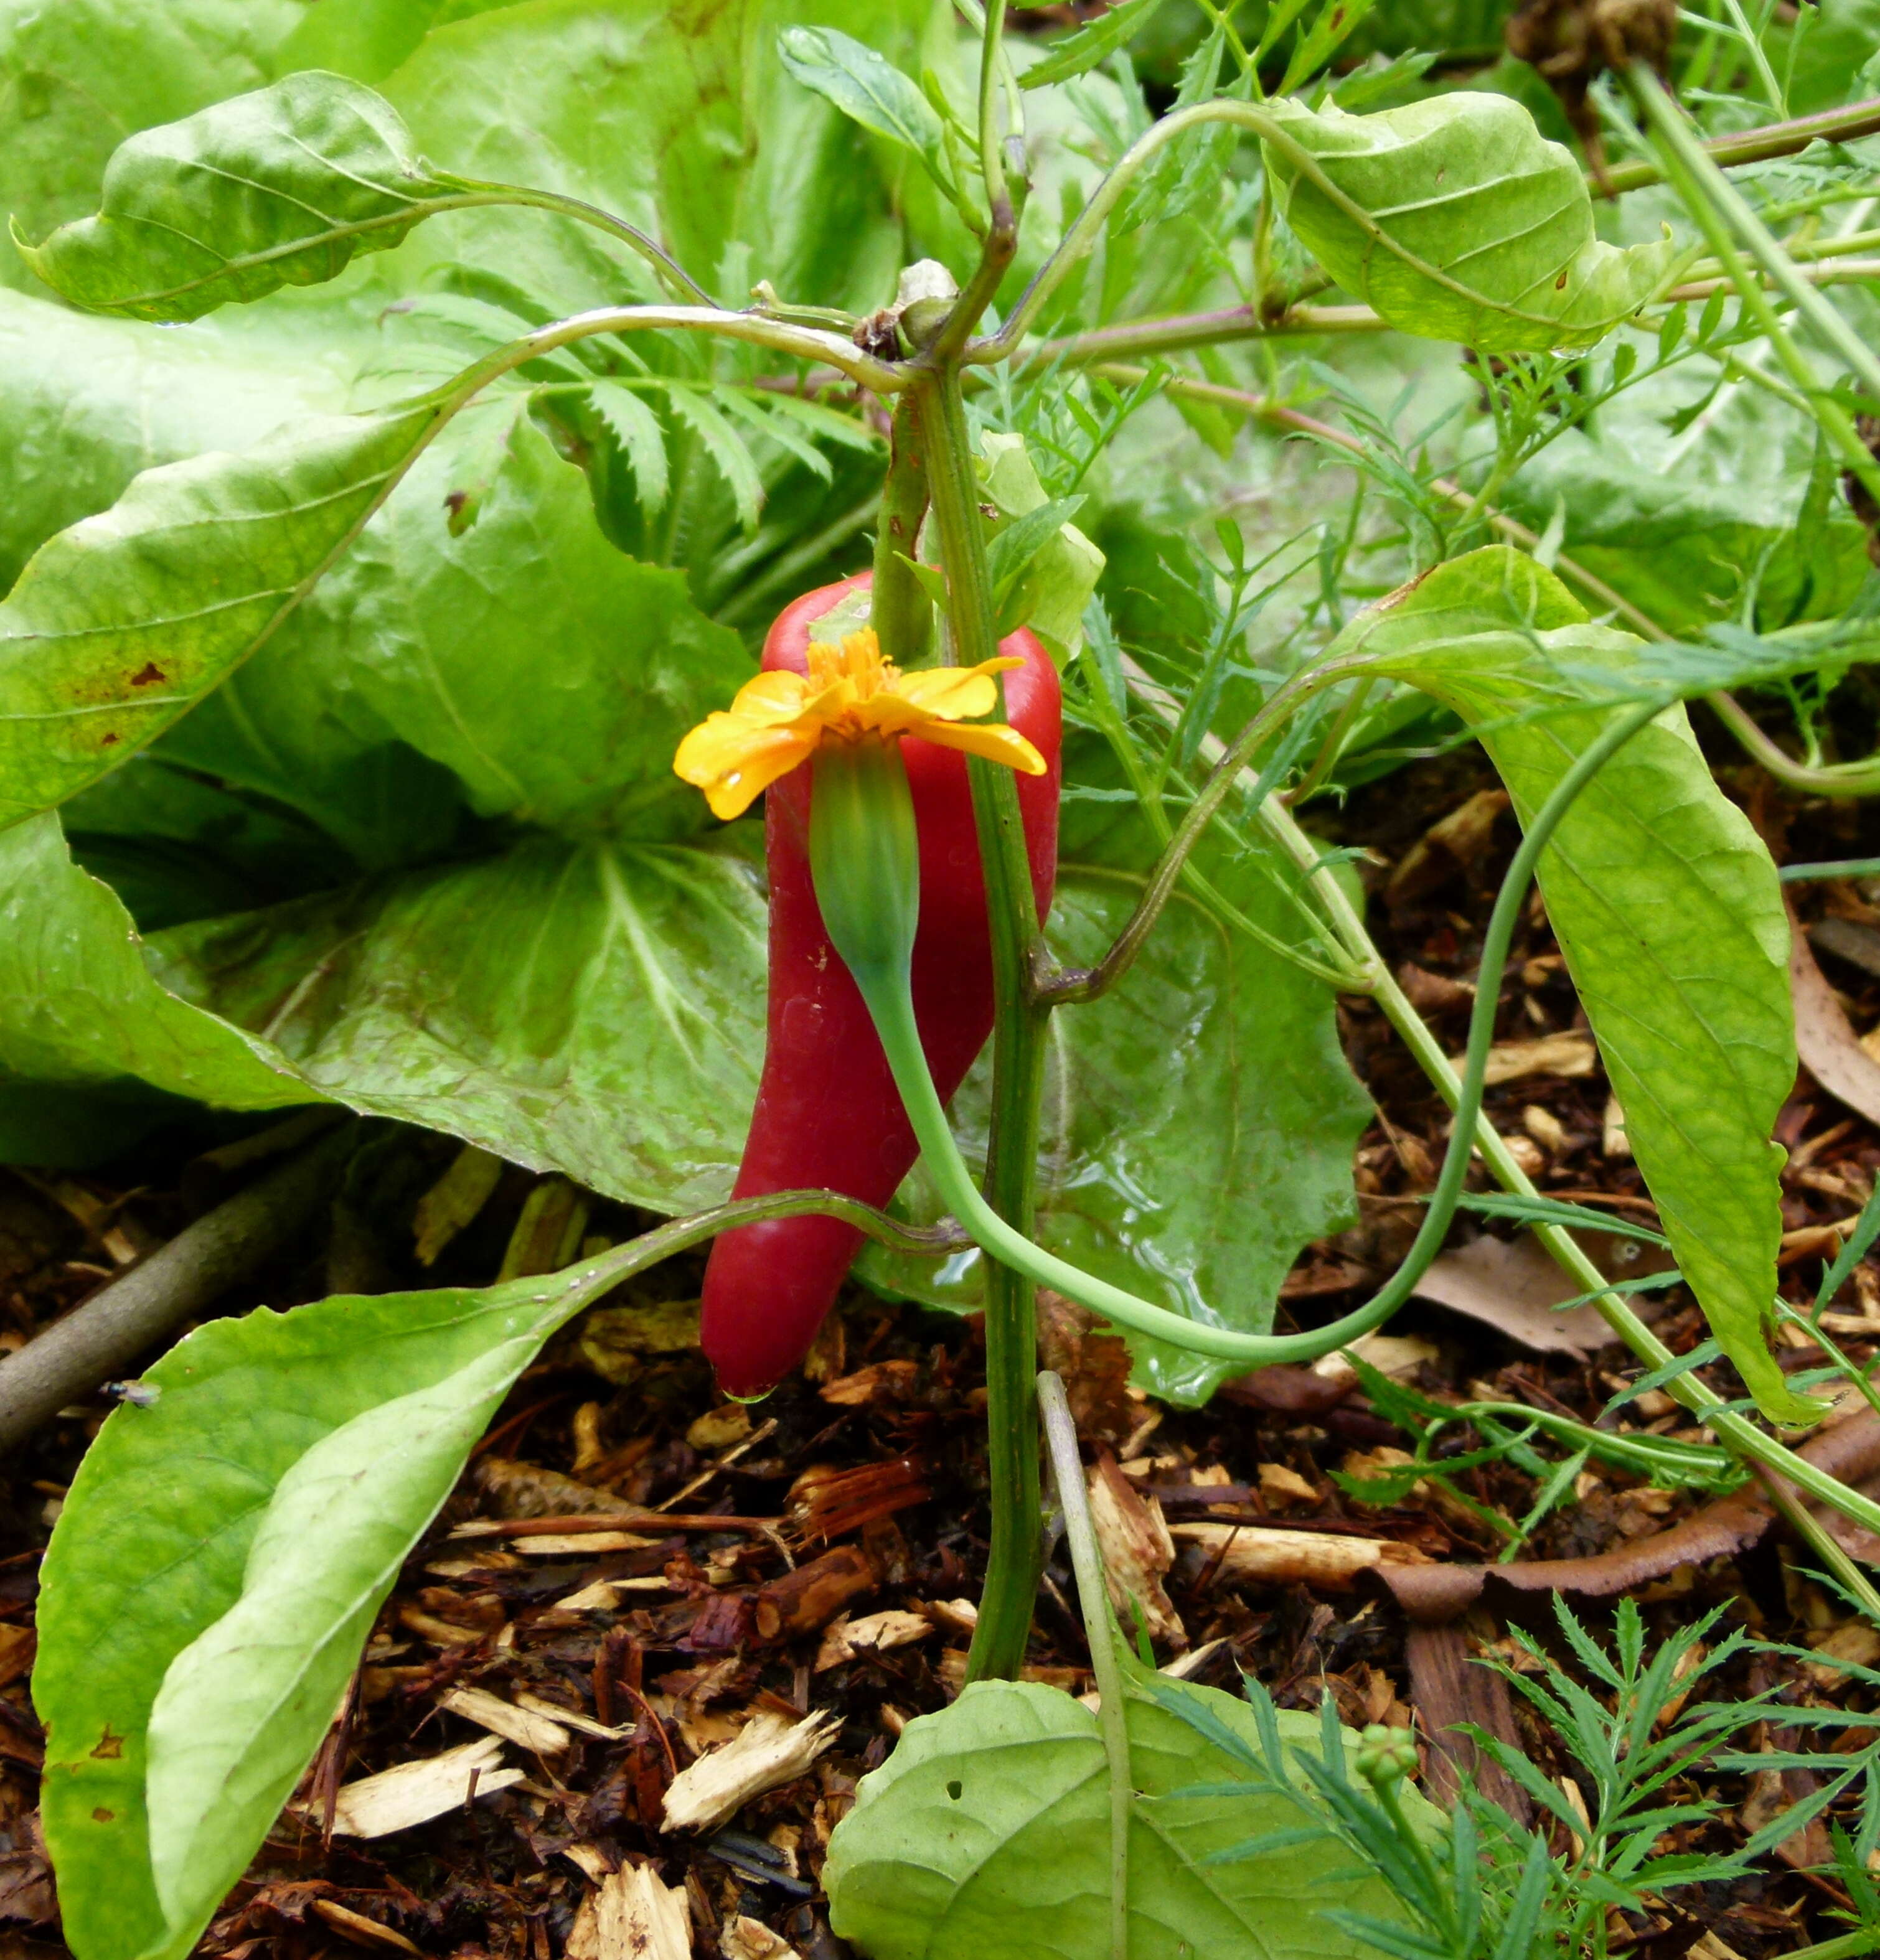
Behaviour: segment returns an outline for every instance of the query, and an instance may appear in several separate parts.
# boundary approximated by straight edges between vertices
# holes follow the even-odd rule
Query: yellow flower
[[[929,668],[904,673],[881,657],[875,633],[867,630],[846,635],[840,648],[814,642],[808,648],[808,673],[768,670],[741,687],[728,711],[716,711],[684,737],[675,756],[674,771],[682,779],[703,790],[714,814],[727,820],[739,816],[766,787],[810,757],[823,742],[885,741],[907,735],[986,758],[1029,775],[1043,775],[1047,765],[1030,741],[1010,726],[977,721],[993,710],[998,698],[994,675],[1024,664],[1018,658],[997,657],[970,668]]]

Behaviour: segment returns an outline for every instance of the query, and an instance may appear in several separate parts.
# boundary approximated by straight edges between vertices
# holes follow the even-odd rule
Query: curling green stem
[[[1446,1237],[1467,1172],[1472,1136],[1480,1106],[1501,978],[1525,896],[1540,854],[1576,796],[1621,746],[1664,705],[1651,701],[1617,718],[1576,760],[1536,816],[1505,878],[1485,936],[1457,1116],[1437,1184],[1416,1238],[1401,1266],[1369,1303],[1327,1326],[1292,1335],[1252,1335],[1201,1322],[1153,1304],[1043,1249],[993,1211],[981,1196],[960,1153],[929,1071],[916,1025],[906,962],[850,963],[853,976],[868,1007],[926,1164],[948,1207],[976,1242],[995,1258],[1075,1300],[1102,1317],[1184,1349],[1254,1367],[1315,1359],[1381,1326],[1410,1295]]]

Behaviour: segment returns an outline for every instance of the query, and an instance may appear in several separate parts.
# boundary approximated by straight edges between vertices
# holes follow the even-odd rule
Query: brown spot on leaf
[[[122,1757],[123,1738],[113,1732],[107,1724],[104,1729],[99,1742],[90,1753],[94,1759],[116,1759]]]
[[[100,737],[100,746],[107,748],[116,745],[121,739],[120,736],[114,731],[107,731]]]
[[[115,1813],[109,1809],[100,1806],[94,1809],[92,1813],[93,1820],[101,1824],[107,1824],[115,1821]]]
[[[1564,290],[1568,282],[1568,272],[1563,269],[1555,282],[1557,290]]]
[[[132,687],[141,687],[165,681],[168,676],[153,661],[149,661],[129,679]]]

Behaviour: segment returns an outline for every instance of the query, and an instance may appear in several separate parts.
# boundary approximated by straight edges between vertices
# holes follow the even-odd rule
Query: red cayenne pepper
[[[770,785],[766,802],[766,848],[770,883],[770,969],[766,1050],[757,1104],[733,1195],[743,1198],[795,1188],[829,1187],[877,1208],[886,1204],[914,1163],[918,1148],[867,1007],[827,934],[812,886],[808,850],[812,771],[798,768]],[[950,1099],[989,1036],[995,1017],[989,928],[965,756],[911,737],[900,743],[916,812],[919,847],[920,911],[912,967],[913,1005],[923,1047],[940,1097]],[[859,1248],[862,1234],[837,1220],[812,1215],[757,1223],[720,1235],[712,1249],[703,1289],[702,1343],[727,1394],[748,1397],[770,1389],[804,1357]],[[1047,774],[1015,778],[1040,921],[1049,909],[1054,883],[1060,780],[1061,696],[1056,670],[1036,636],[1023,629],[1002,641],[999,652],[1024,662],[1004,676],[1007,719],[1045,758]],[[804,672],[815,625],[871,574],[805,593],[779,616],[766,640],[763,667]]]

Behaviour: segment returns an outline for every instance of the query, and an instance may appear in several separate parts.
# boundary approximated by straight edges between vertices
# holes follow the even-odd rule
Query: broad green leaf
[[[288,421],[348,409],[347,371],[336,364],[332,340],[349,323],[330,317],[310,339],[294,320],[231,314],[243,330],[229,332],[221,321],[157,332],[125,321],[79,315],[44,297],[0,291],[0,590],[10,587],[32,552],[56,533],[110,506],[140,471],[210,450],[247,449]]]
[[[1626,1118],[1627,1135],[1676,1258],[1716,1333],[1766,1414],[1787,1422],[1811,1420],[1811,1408],[1786,1386],[1763,1332],[1775,1296],[1784,1152],[1770,1137],[1797,1066],[1787,970],[1789,937],[1774,866],[1754,829],[1715,784],[1680,706],[1635,736],[1582,793],[1542,858],[1539,877],[1549,915]],[[1588,694],[1587,670],[1601,668],[1623,680],[1637,641],[1590,624],[1563,585],[1519,553],[1493,546],[1450,562],[1348,630],[1345,643],[1389,654],[1385,670],[1433,695],[1477,728],[1525,822],[1616,708],[1570,709]],[[1513,722],[1537,708],[1565,709]]]
[[[181,1960],[258,1846],[325,1732],[372,1618],[406,1554],[445,1499],[489,1414],[553,1328],[616,1281],[633,1256],[621,1252],[583,1271],[490,1288],[331,1300],[284,1315],[266,1310],[204,1326],[146,1372],[159,1399],[112,1415],[75,1478],[43,1568],[33,1698],[49,1732],[43,1818],[59,1879],[66,1939],[84,1960]]]
[[[1783,406],[1742,389],[1704,441],[1664,467],[1654,466],[1664,431],[1639,423],[1644,385],[1615,408],[1634,412],[1601,428],[1596,440],[1572,431],[1531,460],[1503,495],[1504,508],[1543,530],[1557,507],[1564,514],[1563,551],[1630,600],[1666,632],[1689,635],[1741,616],[1746,590],[1753,581],[1757,619],[1771,625],[1833,616],[1852,604],[1870,569],[1862,527],[1838,504],[1814,539],[1802,538],[1793,522],[1807,460],[1791,456],[1786,437],[1796,422]]]
[[[481,469],[474,418],[505,412],[500,404],[473,410],[432,448],[258,667],[241,676],[231,700],[276,752],[295,750],[297,703],[307,693],[338,702],[364,742],[394,740],[451,772],[474,810],[559,830],[643,838],[674,836],[701,827],[701,800],[672,775],[672,756],[685,731],[728,700],[753,670],[737,635],[706,619],[692,602],[684,574],[624,556],[596,528],[585,483],[526,415],[515,421],[473,527],[453,536],[451,514],[467,468]],[[240,751],[192,740],[186,725],[177,735],[202,767],[241,772]],[[271,793],[296,800],[291,778]]]
[[[321,0],[274,52],[276,75],[315,68],[333,72],[368,84],[376,84],[413,52],[430,28],[487,11],[505,0]]]
[[[357,253],[393,249],[419,221],[476,195],[419,158],[396,110],[368,87],[317,70],[298,75],[132,138],[114,154],[105,173],[99,213],[60,228],[37,247],[15,238],[32,269],[65,298],[88,308],[154,321],[188,321],[230,301],[252,301],[286,285],[314,285],[334,278]]]
[[[294,0],[9,0],[0,5],[0,215],[10,215],[33,236],[95,208],[100,177],[113,148],[135,131],[170,121],[269,80],[275,47],[312,8]],[[0,247],[0,285],[35,288],[38,282],[12,250]]]
[[[938,114],[916,84],[875,49],[835,29],[795,27],[785,29],[779,43],[783,66],[795,80],[824,97],[859,125],[912,151],[943,181],[948,174],[945,156],[942,126]]]
[[[268,637],[349,542],[439,426],[441,410],[428,404],[393,413],[301,422],[241,454],[213,453],[145,472],[111,509],[55,536],[30,561],[0,610],[0,824],[52,807],[107,772],[178,718]]]
[[[1880,53],[1880,5],[1875,0],[1820,0],[1808,17],[1803,17],[1795,30],[1800,37],[1788,84],[1789,113],[1799,116],[1860,100],[1874,91],[1875,54]]]
[[[266,1109],[320,1100],[271,1045],[166,994],[152,984],[131,918],[110,887],[72,865],[56,814],[46,813],[0,833],[0,1083],[8,1096],[20,1081],[121,1090],[131,1081],[228,1108]]]
[[[664,0],[524,0],[435,27],[383,87],[422,152],[478,177],[547,189],[599,205],[655,237],[696,278],[711,288],[749,247],[749,271],[721,294],[729,305],[745,305],[752,281],[767,277],[785,296],[866,312],[886,303],[907,254],[894,207],[892,181],[868,136],[826,100],[789,81],[777,46],[785,27],[855,24],[853,0],[732,0],[714,8],[674,8]],[[378,262],[409,291],[467,265],[489,266],[559,313],[650,294],[652,277],[644,262],[591,228],[544,212],[492,209],[448,215],[422,228],[394,259]],[[911,58],[935,0],[875,0],[868,10],[868,37],[890,59]]]
[[[1286,99],[1267,104],[1285,140],[1267,142],[1266,158],[1289,225],[1343,286],[1400,330],[1497,352],[1590,345],[1645,304],[1668,275],[1674,256],[1669,242],[1617,248],[1595,237],[1591,199],[1579,166],[1565,147],[1543,140],[1527,110],[1500,94],[1458,91],[1369,116],[1349,116],[1330,105],[1317,114]]]
[[[71,800],[61,813],[77,862],[120,897],[143,931],[324,890],[351,875],[353,867],[331,839],[292,810],[145,752]]]
[[[1053,1017],[1043,1106],[1038,1227],[1040,1242],[1079,1266],[1190,1316],[1254,1333],[1270,1331],[1279,1287],[1304,1244],[1345,1227],[1352,1215],[1351,1157],[1370,1107],[1340,1052],[1331,997],[1319,982],[1219,924],[1184,896],[1173,901],[1130,975],[1103,999]],[[1049,930],[1054,951],[1074,965],[1098,959],[1130,915],[1148,854],[1127,829],[1092,835],[1066,832],[1069,851]],[[976,1253],[926,1267],[870,1246],[859,1270],[885,1289],[963,1310],[979,1305],[982,1273]],[[1139,1380],[1171,1401],[1199,1404],[1238,1368],[1132,1335]],[[1237,864],[1209,858],[1208,871],[1254,921],[1289,943],[1302,937],[1297,919],[1269,879],[1265,856]],[[983,1153],[989,1110],[989,1064],[983,1058],[954,1103],[954,1127],[970,1162]],[[924,1223],[945,1210],[918,1169],[897,1202]]]
[[[855,1806],[833,1833],[823,1876],[834,1930],[877,1960],[1005,1960],[1044,1954],[1058,1960],[1109,1960],[1110,1831],[1108,1767],[1095,1713],[1063,1691],[1021,1682],[971,1684],[950,1708],[910,1723],[886,1764],[862,1780]],[[1324,1917],[1328,1909],[1401,1918],[1381,1880],[1353,1869],[1351,1855],[1328,1834],[1251,1857],[1209,1862],[1251,1838],[1307,1824],[1298,1808],[1280,1797],[1180,1793],[1193,1787],[1244,1781],[1246,1760],[1182,1721],[1132,1681],[1127,1710],[1133,1790],[1128,1852],[1130,1960],[1190,1960],[1246,1953],[1270,1960],[1356,1960],[1356,1943]],[[1251,1752],[1260,1749],[1254,1713],[1238,1698],[1205,1688],[1190,1691]],[[1282,1742],[1292,1753],[1317,1752],[1319,1724],[1298,1711],[1279,1712]],[[1428,1816],[1428,1806],[1410,1792],[1412,1812]]]

